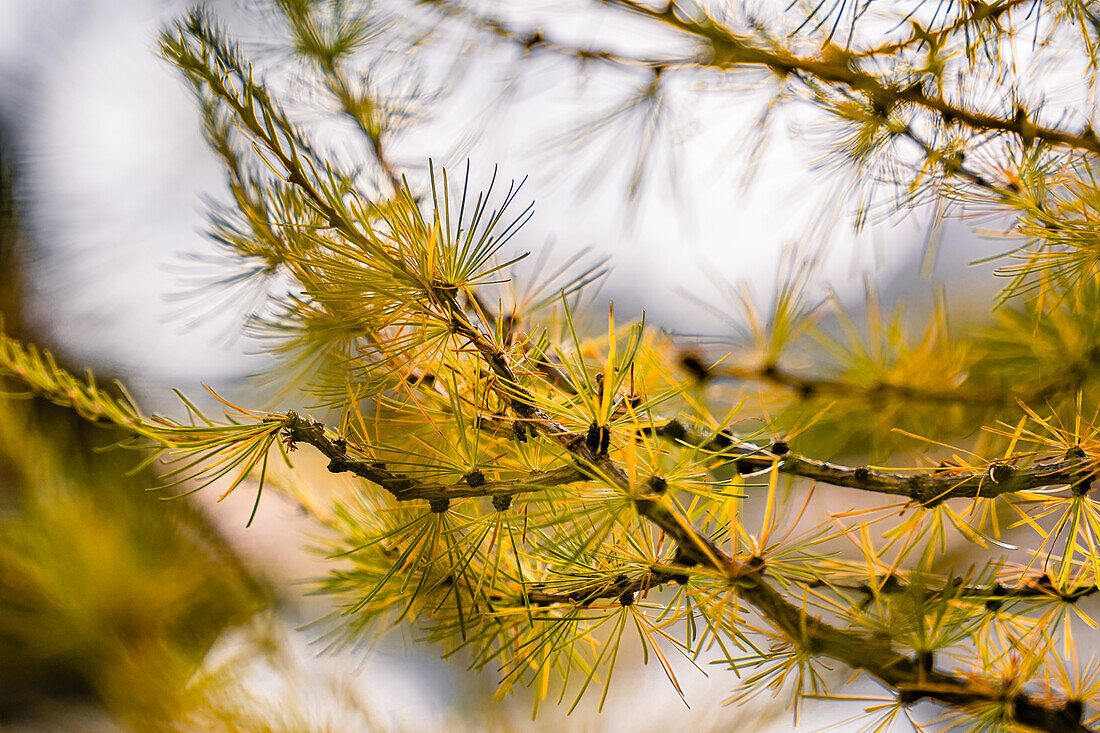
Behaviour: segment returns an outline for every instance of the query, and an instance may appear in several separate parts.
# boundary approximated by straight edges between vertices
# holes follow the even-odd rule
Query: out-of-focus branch
[[[914,33],[908,38],[901,41],[884,44],[853,52],[853,56],[860,58],[895,55],[901,51],[914,47],[932,43],[941,45],[956,33],[978,23],[997,23],[1001,17],[1015,8],[1028,3],[1037,4],[1037,0],[1001,0],[1001,2],[976,2],[969,5],[970,12],[962,11],[956,20],[943,26],[937,30],[925,29],[914,26]]]
[[[723,366],[713,369],[709,368],[693,353],[684,353],[680,359],[681,366],[699,382],[717,379],[760,382],[791,391],[803,399],[819,396],[841,396],[859,394],[870,397],[888,395],[903,399],[931,402],[982,404],[1001,404],[1012,403],[1015,394],[966,388],[934,389],[916,385],[902,384],[881,380],[866,385],[846,380],[800,375],[772,362],[756,367]]]
[[[654,68],[676,63],[675,59],[647,58],[633,57],[606,49],[582,48],[560,41],[538,29],[527,31],[520,30],[501,19],[479,13],[454,0],[415,0],[418,4],[434,8],[447,17],[456,18],[521,48],[526,52],[542,50],[583,62],[597,61],[619,67]]]
[[[795,73],[805,74],[826,83],[838,85],[865,96],[884,112],[901,103],[908,103],[938,114],[946,121],[957,122],[977,132],[1003,132],[1016,135],[1026,147],[1037,141],[1100,154],[1100,139],[1089,125],[1077,132],[1042,125],[1030,118],[1022,107],[1010,118],[1000,117],[950,102],[939,93],[928,93],[920,83],[909,84],[887,81],[874,74],[860,69],[851,53],[839,47],[827,46],[821,57],[799,56],[779,46],[765,47],[744,36],[739,35],[706,16],[693,16],[681,11],[674,1],[656,9],[635,0],[600,0],[606,5],[617,6],[681,31],[700,40],[709,48],[709,55],[697,59],[698,64],[722,69],[746,66],[764,67],[783,78]]]

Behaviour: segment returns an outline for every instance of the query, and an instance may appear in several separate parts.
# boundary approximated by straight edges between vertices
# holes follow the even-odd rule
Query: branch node
[[[663,428],[659,429],[661,433],[670,439],[675,440],[682,440],[686,434],[686,430],[682,423],[677,419],[673,417]]]
[[[683,551],[680,547],[677,547],[672,560],[672,564],[683,566],[689,568],[693,567],[699,564],[697,560],[687,553]]]
[[[745,564],[745,571],[750,574],[763,573],[767,566],[766,560],[761,555],[752,555]]]
[[[693,379],[698,384],[704,384],[710,380],[712,376],[709,369],[696,354],[689,352],[682,355],[680,359],[680,365]]]
[[[594,420],[588,428],[584,442],[589,451],[594,454],[598,454],[600,445],[600,427]]]
[[[524,39],[523,40],[523,46],[525,51],[530,51],[545,42],[540,30],[536,30]]]
[[[443,497],[445,498],[430,499],[429,503],[430,511],[433,513],[439,514],[445,512],[449,508],[450,502],[449,498]]]
[[[710,443],[715,446],[720,450],[723,450],[733,445],[733,438],[725,431],[718,431],[711,440]]]
[[[654,475],[647,480],[646,485],[650,492],[657,495],[662,495],[667,492],[668,486],[667,481],[664,476]]]
[[[988,474],[990,479],[996,484],[1001,484],[1011,479],[1015,472],[1014,468],[1006,464],[1000,463],[995,463],[990,466]]]
[[[915,688],[903,688],[898,690],[897,695],[898,702],[903,705],[908,706],[919,702],[926,694]]]
[[[1061,712],[1064,718],[1075,724],[1081,724],[1084,712],[1084,705],[1081,700],[1073,699],[1069,699],[1063,705]]]
[[[990,592],[991,598],[987,599],[985,603],[985,608],[990,611],[995,612],[999,610],[1003,607],[1004,601],[1000,599],[1005,597],[1008,593],[1008,589],[997,581]]]
[[[635,593],[631,585],[629,578],[624,574],[620,574],[616,576],[615,583],[616,588],[621,589],[621,594],[617,597],[621,606],[625,607],[633,605],[635,601]]]

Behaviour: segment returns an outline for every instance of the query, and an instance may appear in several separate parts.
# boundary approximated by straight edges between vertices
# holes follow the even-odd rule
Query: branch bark
[[[1021,109],[1010,119],[953,104],[941,95],[927,93],[921,85],[885,81],[872,73],[860,70],[854,62],[855,56],[833,46],[836,58],[815,58],[799,56],[779,47],[768,48],[756,44],[750,39],[738,35],[708,17],[694,19],[679,10],[673,1],[658,9],[633,0],[601,0],[604,4],[616,6],[652,19],[699,39],[710,48],[709,56],[697,59],[697,64],[723,69],[741,66],[764,66],[782,78],[798,71],[830,84],[836,84],[867,96],[883,109],[889,109],[899,103],[909,103],[940,115],[946,120],[955,121],[977,132],[1003,132],[1015,135],[1028,147],[1037,140],[1053,145],[1059,145],[1096,154],[1100,152],[1100,139],[1088,125],[1079,133],[1039,124],[1026,116]]]
[[[1021,468],[1000,462],[991,462],[981,469],[947,467],[920,471],[906,472],[867,467],[851,467],[810,458],[791,452],[785,442],[766,448],[739,441],[723,431],[709,437],[690,429],[676,418],[650,431],[660,436],[712,452],[718,458],[734,463],[740,473],[770,470],[833,485],[905,497],[923,506],[932,506],[952,498],[989,498],[1005,494],[1053,486],[1068,486],[1075,492],[1084,493],[1089,490],[1098,470],[1097,459],[1078,449],[1071,450],[1063,460]]]

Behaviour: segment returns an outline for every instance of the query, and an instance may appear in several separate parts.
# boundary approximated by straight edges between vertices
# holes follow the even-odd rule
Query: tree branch
[[[913,584],[892,573],[877,577],[873,582],[846,583],[823,579],[813,580],[805,585],[810,588],[827,588],[834,591],[844,591],[862,593],[869,599],[876,594],[893,594],[917,591],[923,600],[967,599],[984,603],[989,610],[997,610],[1007,602],[1017,600],[1056,601],[1073,604],[1080,600],[1100,593],[1100,587],[1094,584],[1079,586],[1060,591],[1048,575],[1044,574],[1025,580],[1013,586],[1007,586],[999,582],[988,586],[976,585],[964,585],[960,578],[939,587],[931,588]]]
[[[419,4],[433,7],[445,16],[462,18],[471,24],[521,48],[525,54],[541,49],[582,62],[598,61],[624,68],[651,68],[672,64],[672,59],[655,59],[631,57],[605,49],[582,49],[557,40],[538,29],[527,32],[517,29],[500,19],[478,13],[453,0],[415,0]]]
[[[994,685],[934,670],[893,649],[886,640],[839,629],[797,607],[764,581],[766,566],[762,557],[741,561],[731,557],[656,496],[641,495],[635,501],[639,513],[665,531],[677,545],[676,565],[698,565],[722,572],[747,602],[794,644],[866,672],[898,691],[899,699],[908,704],[926,698],[959,708],[1000,702],[1004,694]],[[666,570],[654,569],[635,578],[617,577],[613,583],[599,583],[558,594],[537,589],[527,592],[528,601],[535,606],[568,603],[582,606],[599,599],[618,599],[624,606],[634,602],[636,594],[670,581],[682,582],[687,578]],[[350,470],[392,492],[407,490],[409,479],[362,461],[346,461],[346,447],[326,437],[323,425],[290,414],[286,417],[288,438],[309,443],[331,459],[330,470]],[[1055,733],[1087,731],[1072,700],[1059,708],[1048,707],[1024,694],[1015,694],[1008,714],[1015,722]],[[607,480],[630,494],[630,484],[625,474],[609,458],[591,455],[592,468]],[[591,452],[584,441],[573,441],[574,452],[579,458]]]
[[[974,3],[968,6],[974,10],[969,14],[963,13],[954,21],[934,31],[919,29],[909,38],[902,41],[884,44],[853,53],[853,57],[864,58],[878,56],[890,56],[911,47],[933,42],[941,45],[952,35],[970,24],[985,21],[995,23],[1003,15],[1019,6],[1029,3],[1035,4],[1037,0],[1003,0],[995,3]]]
[[[537,583],[532,584],[525,594],[527,605],[540,606],[567,604],[585,607],[598,600],[612,600],[624,605],[631,605],[636,602],[638,595],[671,582],[675,582],[682,585],[688,582],[687,573],[662,570],[656,567],[632,578],[624,574],[620,574],[610,581],[606,581],[588,584],[571,590],[556,592],[544,590],[545,585]]]
[[[1017,468],[1007,463],[991,462],[981,469],[947,467],[913,472],[904,472],[866,467],[851,467],[805,457],[791,452],[785,442],[766,449],[746,442],[738,442],[724,431],[709,437],[691,430],[674,418],[665,425],[644,431],[712,452],[716,457],[735,463],[739,472],[744,473],[774,469],[782,473],[833,485],[906,497],[923,506],[932,506],[951,498],[985,498],[1051,486],[1068,486],[1078,493],[1087,493],[1097,473],[1097,459],[1078,449],[1071,450],[1062,461]]]
[[[796,71],[810,75],[824,82],[841,85],[866,96],[885,111],[900,102],[910,103],[977,131],[994,131],[1014,134],[1028,147],[1037,139],[1052,145],[1061,145],[1093,153],[1100,153],[1100,139],[1089,125],[1078,133],[1041,125],[1027,117],[1021,107],[1013,118],[1004,118],[960,106],[947,101],[942,95],[926,93],[920,84],[904,84],[885,81],[873,74],[861,70],[852,62],[854,57],[842,49],[830,46],[836,58],[813,58],[798,56],[782,48],[767,48],[756,45],[749,38],[741,37],[709,18],[695,20],[678,10],[674,1],[659,9],[649,7],[635,0],[600,0],[605,4],[614,5],[655,20],[702,40],[711,50],[710,56],[696,60],[701,65],[723,69],[741,66],[763,66],[783,78]]]
[[[469,497],[508,497],[520,493],[539,491],[550,487],[590,480],[589,476],[573,465],[547,471],[535,471],[524,476],[505,480],[487,481],[479,470],[467,475],[462,483],[454,484],[416,480],[404,474],[391,471],[381,462],[357,460],[350,457],[344,439],[330,439],[323,424],[288,412],[285,417],[286,422],[283,432],[289,446],[299,443],[310,444],[330,460],[328,468],[332,473],[351,472],[380,486],[400,501],[420,500],[439,501]]]
[[[900,399],[920,400],[929,402],[1003,404],[1012,403],[1015,394],[962,388],[936,389],[884,381],[864,384],[836,379],[800,375],[771,362],[756,367],[722,366],[716,369],[708,368],[696,354],[688,352],[680,357],[681,366],[699,382],[727,379],[741,382],[748,381],[761,382],[795,392],[802,400],[821,395],[835,395],[850,396],[854,392],[870,397],[883,394],[896,396]]]

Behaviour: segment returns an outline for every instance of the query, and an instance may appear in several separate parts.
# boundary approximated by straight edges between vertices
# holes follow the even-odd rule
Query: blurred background
[[[252,502],[242,495],[213,507],[211,492],[168,503],[142,491],[156,482],[148,471],[121,477],[137,462],[133,454],[96,451],[118,438],[36,399],[0,402],[0,726],[11,731],[462,729],[662,730],[674,728],[794,730],[792,712],[766,698],[722,708],[734,682],[727,670],[685,670],[687,709],[657,669],[624,664],[602,714],[587,700],[572,717],[551,705],[531,724],[528,700],[490,702],[495,682],[394,631],[374,648],[323,654],[308,623],[326,613],[325,601],[306,597],[303,581],[324,571],[324,560],[308,553],[317,532],[286,499],[265,496],[256,524],[243,528]],[[535,201],[537,212],[514,246],[535,253],[530,262],[606,258],[610,270],[599,293],[625,317],[640,315],[689,341],[721,344],[739,324],[730,292],[742,283],[766,303],[791,259],[814,258],[813,290],[859,309],[868,280],[889,300],[906,297],[918,312],[932,303],[933,283],[944,283],[954,319],[980,318],[996,288],[987,268],[967,268],[967,261],[999,249],[974,231],[997,223],[942,220],[937,209],[897,212],[877,203],[860,229],[845,169],[824,161],[814,113],[797,107],[774,109],[762,78],[670,84],[657,104],[638,98],[638,79],[546,53],[519,67],[512,47],[479,43],[468,29],[402,3],[390,2],[390,14],[431,42],[412,59],[401,44],[382,45],[376,72],[385,86],[421,100],[405,110],[389,141],[393,162],[413,180],[424,180],[428,159],[455,169],[470,161],[473,182],[527,178],[520,197]],[[6,331],[53,350],[71,369],[123,381],[147,411],[178,414],[173,387],[202,402],[202,383],[242,405],[280,409],[253,380],[267,359],[241,332],[243,310],[196,287],[209,278],[208,203],[228,200],[220,167],[204,142],[194,100],[174,69],[158,56],[158,33],[189,7],[169,0],[5,0],[0,6],[0,160],[3,176],[0,300]],[[361,153],[286,71],[279,26],[251,2],[207,2],[299,108],[291,111],[317,131],[331,155],[352,160]],[[504,11],[517,25],[541,28],[580,47],[597,37],[620,48],[658,48],[668,42],[578,3],[543,1]],[[852,713],[843,706],[822,704],[801,727],[815,731]],[[299,456],[297,480],[321,484],[337,481],[308,456]]]

